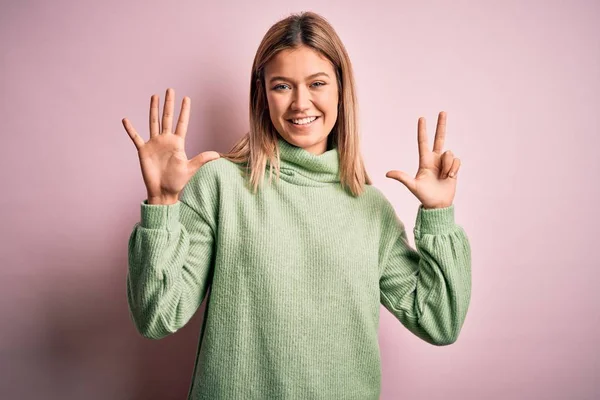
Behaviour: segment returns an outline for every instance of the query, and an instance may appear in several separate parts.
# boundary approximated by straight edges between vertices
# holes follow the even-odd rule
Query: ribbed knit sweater
[[[127,292],[130,315],[137,330],[146,338],[159,339],[178,331],[190,320],[208,294],[188,399],[234,400],[311,399],[379,399],[381,378],[378,333],[380,303],[411,332],[432,345],[447,345],[456,341],[467,313],[471,291],[471,250],[465,231],[454,222],[454,205],[439,209],[418,209],[414,231],[416,250],[409,245],[403,223],[399,220],[391,203],[372,184],[358,197],[351,196],[340,186],[338,149],[333,148],[318,156],[280,139],[281,177],[268,182],[254,195],[240,166],[223,158],[204,164],[188,183],[175,205],[149,205],[145,199],[141,204],[141,221],[135,224],[129,240]]]

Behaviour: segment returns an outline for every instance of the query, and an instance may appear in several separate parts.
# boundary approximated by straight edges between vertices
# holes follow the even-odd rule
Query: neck
[[[318,186],[331,183],[339,183],[339,154],[337,148],[333,147],[320,154],[314,154],[303,148],[292,145],[282,138],[278,137],[278,144],[280,155],[280,169],[282,176],[287,177],[299,182],[301,180],[308,184],[312,183]]]

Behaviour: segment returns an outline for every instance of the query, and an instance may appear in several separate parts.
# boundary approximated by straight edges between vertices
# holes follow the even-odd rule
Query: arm
[[[212,254],[214,239],[214,219],[205,210],[211,202],[207,195],[214,192],[210,190],[200,198],[198,180],[197,173],[186,187],[180,201],[171,205],[149,205],[145,199],[141,206],[141,221],[135,225],[128,244],[128,255],[127,294],[130,316],[138,332],[146,338],[159,339],[168,336],[181,328],[190,320],[201,304],[207,292],[212,272]]]
[[[471,289],[471,251],[469,242],[465,232],[454,220],[454,205],[444,208],[427,210],[419,206],[414,233],[417,250],[410,247],[404,226],[390,205],[386,209],[384,220],[384,229],[380,251],[380,259],[383,270],[380,280],[381,303],[407,328],[414,334],[428,343],[436,345],[446,345],[454,343],[457,339],[465,319],[470,301]]]

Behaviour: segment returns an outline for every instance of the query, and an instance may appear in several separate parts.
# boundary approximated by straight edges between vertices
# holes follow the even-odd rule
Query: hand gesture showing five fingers
[[[452,205],[456,190],[457,174],[461,164],[459,159],[454,157],[453,153],[449,150],[442,153],[446,132],[446,112],[439,112],[433,151],[430,151],[426,131],[425,118],[421,117],[418,121],[418,133],[419,167],[414,179],[405,172],[395,170],[387,172],[386,177],[397,180],[405,185],[420,201],[425,209],[442,208]]]
[[[173,204],[177,202],[180,193],[191,178],[201,166],[210,161],[220,158],[219,152],[211,151],[206,151],[189,160],[187,158],[184,144],[188,126],[191,100],[188,96],[183,98],[181,109],[175,132],[172,132],[174,105],[174,90],[169,88],[166,92],[165,103],[163,111],[162,126],[159,126],[159,98],[157,94],[151,97],[149,122],[150,128],[150,139],[146,144],[133,127],[126,117],[122,121],[124,127],[137,149],[142,171],[143,178],[147,189],[148,199],[148,204]]]

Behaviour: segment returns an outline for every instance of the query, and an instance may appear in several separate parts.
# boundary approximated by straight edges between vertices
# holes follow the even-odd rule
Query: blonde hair
[[[352,66],[345,47],[331,25],[321,16],[313,12],[304,12],[297,14],[293,14],[277,22],[268,30],[259,46],[254,59],[251,75],[249,117],[250,129],[232,148],[229,153],[223,153],[221,156],[235,163],[245,164],[250,178],[250,182],[255,194],[264,178],[267,162],[270,166],[270,182],[274,169],[279,180],[280,158],[278,144],[278,133],[272,123],[268,110],[264,72],[265,65],[280,51],[305,45],[325,56],[333,65],[336,72],[339,96],[338,103],[338,118],[328,138],[328,149],[334,146],[338,148],[340,161],[340,185],[356,197],[364,191],[364,184],[372,184],[365,168],[359,145],[358,120],[358,110]]]

